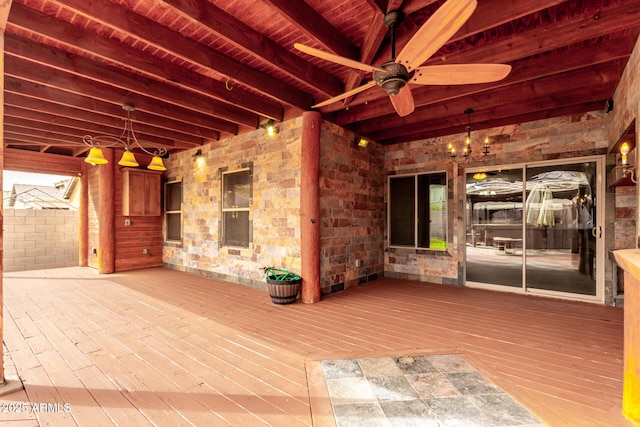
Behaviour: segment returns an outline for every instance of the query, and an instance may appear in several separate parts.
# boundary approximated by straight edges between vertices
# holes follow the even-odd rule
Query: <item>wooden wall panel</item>
[[[162,222],[163,216],[123,216],[122,172],[117,168],[115,180],[116,184],[115,193],[115,207],[116,271],[121,271],[142,268],[162,266],[162,253],[163,245]],[[136,153],[136,157],[141,166],[140,170],[146,170],[146,166],[151,159]],[[130,226],[125,226],[125,219],[130,219]],[[159,191],[159,188],[148,188],[147,191]],[[117,152],[115,158],[120,159]],[[156,196],[161,197],[161,193]]]

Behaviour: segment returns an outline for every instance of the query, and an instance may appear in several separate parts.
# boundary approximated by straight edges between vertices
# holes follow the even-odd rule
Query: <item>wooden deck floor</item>
[[[35,403],[42,412],[0,413],[0,420],[14,425],[159,425],[310,426],[327,415],[311,411],[328,406],[319,401],[321,387],[306,373],[318,360],[440,353],[457,353],[550,426],[631,426],[621,415],[623,328],[623,311],[619,308],[388,279],[382,279],[331,296],[312,306],[299,303],[283,306],[272,304],[266,291],[159,268],[102,276],[85,267],[4,274],[5,340],[8,357],[23,381],[26,390],[0,398],[1,409]]]

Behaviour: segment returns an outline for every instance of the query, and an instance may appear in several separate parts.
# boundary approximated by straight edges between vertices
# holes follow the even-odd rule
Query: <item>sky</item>
[[[61,176],[41,174],[30,173],[10,171],[3,171],[3,191],[11,191],[13,184],[23,184],[46,185],[51,185],[62,180],[70,178],[67,176]]]

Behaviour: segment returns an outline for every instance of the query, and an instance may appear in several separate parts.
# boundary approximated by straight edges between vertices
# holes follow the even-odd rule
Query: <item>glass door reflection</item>
[[[481,173],[468,173],[466,181],[466,210],[467,218],[466,225],[467,243],[466,282],[523,288],[523,170],[519,169],[493,171]]]
[[[596,227],[597,161],[554,165],[534,166],[505,170],[488,171],[483,174],[468,173],[466,179],[466,281],[475,284],[507,287],[540,292],[589,296],[597,296],[597,236],[600,229]]]
[[[539,167],[528,167],[526,171],[526,187],[527,195],[525,203],[526,233],[526,288],[588,295],[596,295],[596,281],[595,270],[596,248],[595,226],[596,222],[595,196],[596,162],[583,162],[574,164]]]

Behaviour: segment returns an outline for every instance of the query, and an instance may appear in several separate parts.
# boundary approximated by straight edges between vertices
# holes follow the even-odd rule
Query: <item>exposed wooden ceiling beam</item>
[[[179,106],[211,116],[211,125],[223,132],[238,133],[238,126],[234,123],[240,123],[248,127],[255,128],[258,118],[255,114],[227,104],[223,104],[209,98],[196,94],[176,93],[175,88],[151,79],[135,76],[86,59],[69,54],[51,51],[44,46],[19,39],[12,35],[7,35],[5,53],[14,58],[5,65],[5,73],[28,80],[34,80],[34,76],[42,75],[52,86],[57,81],[68,82],[73,80],[84,81],[88,84],[102,87],[113,88],[111,98],[112,100],[122,99],[122,93],[141,95],[145,98]],[[56,86],[69,91],[68,87]]]
[[[54,120],[69,118],[85,123],[90,123],[108,127],[122,127],[122,120],[125,114],[122,109],[111,105],[107,105],[108,109],[97,112],[52,102],[41,98],[44,94],[38,94],[38,87],[32,87],[27,96],[23,93],[5,92],[5,107],[14,107],[48,115]],[[134,125],[136,129],[140,128],[146,133],[153,134],[157,132],[161,132],[159,136],[164,136],[169,139],[177,139],[182,140],[182,138],[175,138],[169,135],[184,135],[201,140],[200,145],[207,139],[219,140],[219,133],[209,129],[205,129],[185,123],[149,115],[142,115],[146,122],[135,120]],[[92,103],[94,107],[99,107],[103,104]],[[138,119],[141,112],[136,112],[135,118]],[[81,96],[73,99],[82,101]],[[109,115],[103,114],[108,111]]]
[[[183,89],[189,92],[195,92],[248,110],[267,117],[282,118],[282,108],[277,102],[240,88],[230,91],[226,89],[225,83],[184,67],[180,67],[148,53],[122,44],[111,38],[106,38],[55,18],[30,9],[19,4],[14,4],[11,13],[11,20],[8,24],[7,32],[18,33],[30,32],[37,41],[45,40],[49,43],[64,45],[68,52],[82,52],[83,56],[95,58],[124,70],[131,70],[175,86],[177,90]]]
[[[86,134],[103,134],[115,136],[119,136],[123,133],[124,122],[121,120],[113,120],[107,125],[92,121],[74,119],[68,116],[58,116],[20,107],[10,105],[5,102],[5,116],[8,122],[12,119],[19,119],[33,122],[42,125],[61,126],[69,130],[72,134],[77,136],[79,142],[81,143],[81,137]],[[164,144],[168,141],[179,141],[182,147],[187,147],[198,146],[202,144],[202,138],[177,132],[173,130],[162,129],[144,124],[139,123],[135,123],[135,133],[138,138],[143,139],[160,144]],[[161,138],[162,139],[152,141],[148,138]]]
[[[310,37],[315,39],[328,49],[337,54],[352,59],[357,59],[359,52],[359,48],[334,27],[323,17],[302,0],[262,0],[284,15],[292,24]]]
[[[169,29],[148,18],[142,16],[115,3],[109,2],[86,2],[86,0],[50,0],[61,7],[68,10],[139,39],[146,44],[188,62],[217,72],[233,80],[247,85],[264,94],[294,107],[305,109],[311,105],[311,98],[305,93],[267,74],[263,73],[232,58]]]
[[[392,132],[408,132],[415,131],[417,127],[424,127],[423,121],[431,121],[439,118],[453,116],[464,117],[464,111],[469,108],[475,108],[479,105],[490,105],[495,107],[500,105],[527,102],[524,100],[536,98],[552,89],[555,93],[576,90],[580,88],[597,86],[594,82],[604,86],[608,83],[616,80],[615,76],[620,74],[622,63],[619,61],[612,61],[592,67],[538,79],[483,92],[482,94],[447,101],[417,109],[412,115],[405,117],[391,116],[384,120],[375,119],[359,123],[349,128],[359,133],[365,133],[370,135],[374,132],[384,131],[383,139]],[[391,130],[396,127],[401,129]]]
[[[513,116],[515,111],[522,115],[540,110],[551,111],[553,109],[597,101],[602,109],[611,92],[616,88],[614,83],[608,82],[596,88],[590,87],[574,88],[558,94],[552,98],[543,95],[526,99],[523,103],[515,99],[511,102],[504,101],[495,106],[489,102],[485,102],[476,104],[477,109],[472,118],[473,129],[480,129],[473,123],[493,120]],[[457,127],[457,132],[463,132],[466,126],[467,116],[456,107],[457,115],[442,116],[441,114],[430,119],[430,128],[411,125],[394,130],[390,128],[368,133],[367,136],[379,142],[386,143],[392,143],[405,142],[424,135],[435,130],[440,126],[448,128],[451,133]],[[529,92],[531,88],[518,88],[515,92]]]
[[[526,60],[513,63],[513,68],[507,78],[497,82],[485,84],[452,86],[413,86],[412,90],[416,107],[421,107],[445,101],[468,96],[489,90],[516,84],[544,77],[629,57],[635,40],[631,37],[622,37],[605,41],[597,44],[577,47],[567,52],[559,51],[532,57]],[[328,118],[340,125],[346,125],[375,118],[379,120],[382,115],[396,116],[395,112],[390,106],[387,97],[371,101],[366,104],[359,104]]]
[[[336,95],[342,91],[342,82],[334,76],[314,66],[306,61],[300,60],[300,57],[269,39],[234,17],[229,15],[206,0],[164,0],[177,11],[206,27],[218,36],[223,38],[243,50],[271,64],[282,72],[302,83],[331,97]]]
[[[540,27],[508,36],[496,41],[461,51],[449,54],[445,57],[434,57],[426,63],[433,65],[445,63],[508,63],[556,49],[582,41],[591,40],[595,43],[599,42],[598,38],[602,37],[614,31],[626,30],[638,27],[640,20],[640,7],[633,8],[623,5],[615,4],[603,9],[600,19],[595,19],[591,16],[586,18],[582,15],[571,17],[558,24],[559,30],[551,32],[545,27]],[[386,92],[379,90],[368,90],[355,97],[349,107],[387,97]],[[339,103],[335,103],[321,109],[325,112],[335,111],[345,107]]]

